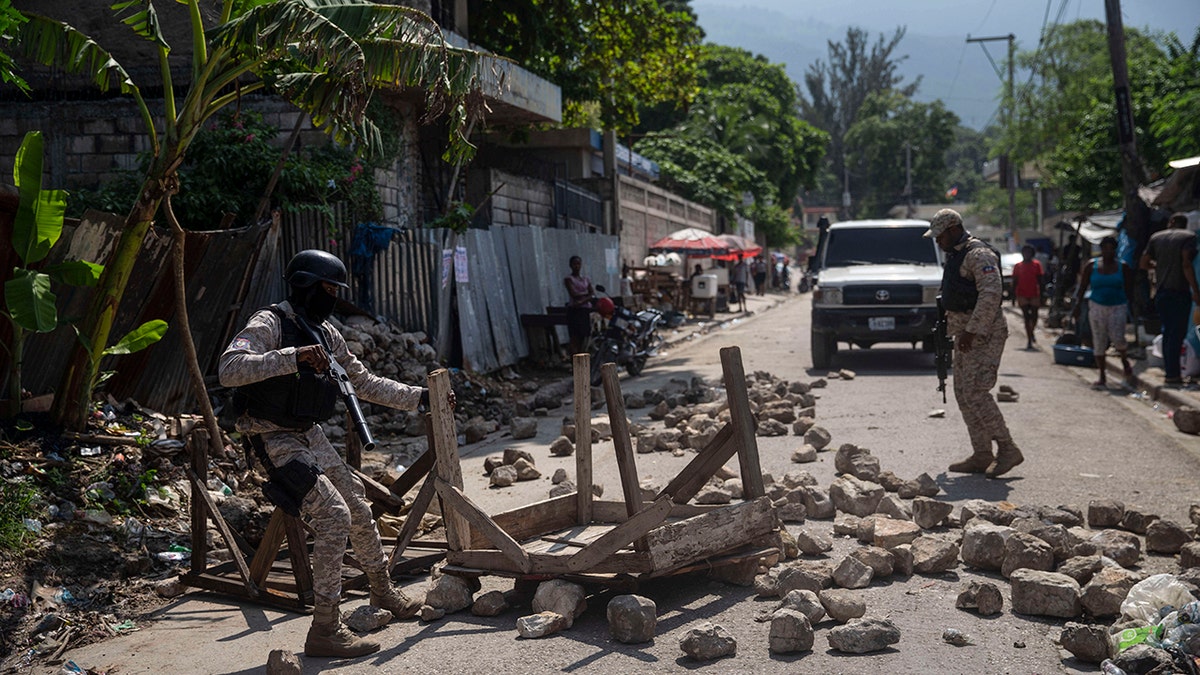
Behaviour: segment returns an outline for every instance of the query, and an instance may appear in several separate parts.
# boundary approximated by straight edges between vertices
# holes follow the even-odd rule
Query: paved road
[[[780,658],[767,652],[767,624],[753,622],[754,615],[775,602],[755,599],[751,591],[693,576],[660,582],[642,591],[659,606],[658,638],[650,645],[630,646],[609,641],[604,615],[608,595],[593,596],[589,610],[567,633],[534,642],[516,638],[515,611],[490,620],[459,614],[437,623],[395,623],[375,635],[385,646],[379,654],[352,663],[305,659],[307,671],[346,673],[389,672],[428,673],[659,672],[779,673],[799,671],[829,673],[1032,673],[1096,671],[1069,658],[1053,644],[1062,624],[1011,615],[1005,582],[1005,612],[987,620],[953,608],[958,589],[971,579],[988,578],[960,566],[954,573],[877,582],[864,591],[870,616],[888,616],[902,629],[902,642],[885,652],[852,658],[827,650],[828,621],[819,625],[813,652]],[[1154,508],[1159,514],[1184,521],[1200,474],[1200,440],[1178,434],[1162,414],[1142,402],[1088,389],[1092,372],[1055,366],[1048,352],[1025,352],[1015,336],[1004,358],[999,380],[1020,392],[1020,402],[1001,406],[1028,460],[1006,481],[944,474],[944,466],[966,452],[966,434],[952,397],[944,406],[935,390],[931,356],[900,349],[842,351],[837,365],[857,371],[854,381],[830,381],[818,405],[819,422],[832,432],[834,443],[852,442],[870,448],[884,466],[907,479],[925,471],[936,477],[947,500],[1005,499],[1018,504],[1086,504],[1090,498],[1111,497]],[[271,648],[300,649],[309,619],[195,593],[168,607],[157,622],[137,633],[68,653],[81,666],[119,665],[122,673],[257,673]],[[740,345],[747,373],[760,369],[790,380],[815,378],[808,350],[808,299],[804,295],[656,358],[640,378],[622,381],[626,392],[660,386],[672,378],[719,377],[719,347]],[[467,493],[493,512],[544,497],[548,479],[502,491],[488,490],[480,468],[484,457],[510,444],[529,448],[547,478],[560,465],[573,474],[573,459],[550,458],[545,449],[556,432],[561,414],[543,420],[538,438],[517,444],[501,437],[463,452]],[[739,640],[738,656],[702,666],[684,660],[676,642],[688,627],[705,619],[721,624]],[[777,476],[802,467],[826,485],[834,479],[831,453],[823,453],[819,462],[798,467],[789,461],[798,438],[759,438],[763,469]],[[690,459],[658,454],[638,456],[640,476],[664,483]],[[620,493],[610,444],[596,445],[597,476],[609,496]],[[953,647],[939,640],[943,628],[962,629],[975,639],[972,646]],[[1172,559],[1148,558],[1144,570],[1170,571]],[[840,538],[833,553],[836,559],[857,544]],[[485,588],[507,589],[505,581],[486,579]],[[829,522],[810,521],[805,527],[830,531]],[[929,411],[945,408],[946,418],[929,418]],[[418,591],[426,582],[420,578],[410,584]]]

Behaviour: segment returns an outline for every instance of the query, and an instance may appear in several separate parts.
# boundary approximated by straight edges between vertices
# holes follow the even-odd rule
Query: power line
[[[974,32],[979,32],[983,27],[986,23],[990,15],[996,4],[996,0],[992,0],[992,2],[979,25]]]

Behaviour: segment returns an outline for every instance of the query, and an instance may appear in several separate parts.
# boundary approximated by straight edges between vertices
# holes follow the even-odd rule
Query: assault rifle
[[[935,350],[935,362],[939,384],[937,390],[942,393],[943,403],[946,403],[946,383],[952,358],[952,344],[948,335],[948,326],[946,312],[940,294],[937,298],[938,319],[932,331],[932,338]]]
[[[364,450],[371,451],[376,445],[365,419],[360,403],[353,385],[350,381],[347,373],[330,352],[311,325],[304,318],[297,316],[296,320],[299,325],[307,334],[310,339],[325,352],[329,365],[329,374],[336,382],[355,428],[358,437]]]

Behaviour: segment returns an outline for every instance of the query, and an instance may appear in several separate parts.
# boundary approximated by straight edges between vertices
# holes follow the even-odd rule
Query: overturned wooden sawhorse
[[[604,389],[622,487],[623,501],[600,501],[592,498],[591,405],[588,354],[574,356],[574,403],[576,427],[576,492],[489,516],[464,493],[452,411],[446,401],[450,378],[444,370],[431,374],[432,436],[435,464],[413,506],[413,513],[426,506],[435,494],[441,502],[448,547],[446,572],[465,576],[498,575],[532,580],[559,577],[634,587],[640,581],[677,573],[748,561],[778,552],[777,520],[772,503],[765,495],[755,436],[756,424],[750,409],[740,351],[733,346],[720,351],[731,419],[654,500],[643,503],[623,399],[613,363],[602,367]],[[709,506],[687,504],[735,453],[739,458],[745,501],[729,505]]]
[[[192,557],[190,570],[179,577],[187,585],[270,606],[304,612],[310,611],[313,601],[313,581],[310,563],[312,530],[308,524],[276,507],[259,546],[254,548],[239,534],[228,526],[207,487],[208,448],[207,433],[201,426],[189,438],[191,462],[188,473],[191,490]],[[368,499],[376,509],[396,514],[402,510],[406,493],[429,474],[434,463],[432,446],[389,486],[385,487],[361,472],[361,450],[353,433],[347,436],[347,461],[363,482]],[[385,548],[394,545],[389,567],[393,574],[426,569],[445,558],[446,542],[438,540],[414,540],[427,505],[411,509],[396,539],[382,538]],[[366,588],[369,582],[351,549],[343,558],[342,585],[344,591]],[[209,522],[213,524],[232,554],[232,560],[211,565],[206,535]]]

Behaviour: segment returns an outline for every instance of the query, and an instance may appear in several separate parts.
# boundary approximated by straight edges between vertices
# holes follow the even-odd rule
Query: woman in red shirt
[[[1034,332],[1038,318],[1038,313],[1041,303],[1042,283],[1044,272],[1041,263],[1033,258],[1036,250],[1032,245],[1025,244],[1021,251],[1023,260],[1014,266],[1012,274],[1016,303],[1022,310],[1027,338],[1027,350],[1034,348],[1035,339]]]

